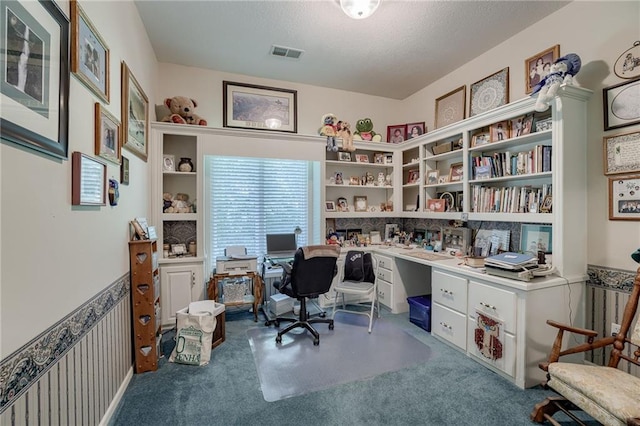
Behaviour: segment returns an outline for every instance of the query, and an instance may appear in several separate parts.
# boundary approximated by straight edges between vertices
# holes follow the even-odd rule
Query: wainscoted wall
[[[130,281],[128,272],[95,297],[0,362],[0,425],[35,425],[39,424],[66,425],[96,425],[102,419],[132,367],[131,330]]]

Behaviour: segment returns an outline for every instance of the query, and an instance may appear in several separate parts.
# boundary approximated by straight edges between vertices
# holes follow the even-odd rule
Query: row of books
[[[543,211],[542,207],[546,196],[552,194],[552,184],[545,184],[540,187],[525,186],[519,187],[515,186],[511,187],[488,187],[480,185],[473,185],[471,188],[471,211],[479,213],[538,213]]]
[[[471,155],[472,173],[472,180],[513,175],[531,174],[551,171],[551,163],[552,147],[548,145],[536,145],[533,150],[514,153],[507,152],[496,152],[492,154],[487,154],[479,153]]]

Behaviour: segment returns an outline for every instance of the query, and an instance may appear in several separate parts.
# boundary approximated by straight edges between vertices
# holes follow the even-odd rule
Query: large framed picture
[[[95,154],[110,161],[119,165],[121,161],[121,141],[120,122],[97,102],[95,104]]]
[[[149,125],[149,102],[145,93],[126,63],[123,60],[121,65],[122,73],[122,129],[124,147],[146,162],[148,155]]]
[[[297,91],[235,82],[223,81],[223,127],[239,128],[297,133]]]
[[[551,66],[560,56],[560,45],[555,45],[525,60],[525,93],[530,94],[533,90],[535,86],[543,80],[549,72]]]
[[[392,143],[395,144],[404,142],[407,139],[406,132],[407,129],[405,124],[400,125],[393,125],[387,127],[387,139],[388,143]]]
[[[469,115],[470,117],[492,110],[509,102],[509,67],[507,67],[475,83],[470,86],[470,104]]]
[[[40,152],[53,157],[66,159],[68,155],[69,51],[69,22],[64,14],[54,1],[3,1],[0,10],[0,22],[3,29],[0,38],[0,86],[2,110],[0,121],[0,135],[3,140]]]
[[[466,97],[466,84],[440,97],[435,100],[435,129],[460,121],[466,117],[465,111]]]
[[[631,133],[603,137],[603,142],[604,174],[608,175],[640,172],[640,132],[635,132]]]
[[[548,254],[552,253],[552,225],[525,224],[521,224],[520,247],[520,251],[525,252],[531,252],[535,254],[539,251],[542,251]]]
[[[109,105],[110,93],[110,82],[109,75],[110,63],[109,48],[79,4],[76,0],[71,0],[70,4],[71,16],[71,70],[96,96]]]
[[[609,177],[609,220],[627,220],[640,221],[640,174],[626,176],[614,177]]]
[[[106,204],[105,192],[106,184],[106,164],[98,160],[80,152],[72,152],[72,205],[95,206],[101,206]]]
[[[427,130],[425,124],[424,120],[423,122],[409,123],[406,124],[407,134],[406,139],[408,140],[423,135]]]
[[[604,131],[634,125],[640,123],[640,78],[625,82],[612,86],[603,89],[604,123]]]

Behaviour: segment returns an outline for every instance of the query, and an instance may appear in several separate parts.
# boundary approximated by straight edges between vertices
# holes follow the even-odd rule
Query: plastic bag
[[[213,310],[215,305],[211,302],[211,310],[206,307],[204,311],[200,305],[198,310],[186,308],[176,313],[177,323],[176,344],[169,359],[170,362],[192,365],[205,365],[209,363],[211,354],[213,333],[216,326],[216,320]]]

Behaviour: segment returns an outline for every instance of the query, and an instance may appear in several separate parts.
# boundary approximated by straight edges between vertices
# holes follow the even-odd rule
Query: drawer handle
[[[441,322],[440,323],[441,326],[450,330],[452,330],[452,327],[445,323]]]
[[[483,303],[485,302],[480,302],[480,305],[485,306],[483,307],[489,308],[493,310],[494,310],[498,309],[494,306],[489,304]]]
[[[385,293],[381,291],[378,291],[378,295],[382,297],[384,297]]]
[[[441,291],[446,294],[453,295],[453,292],[446,289],[442,289],[441,287]]]

